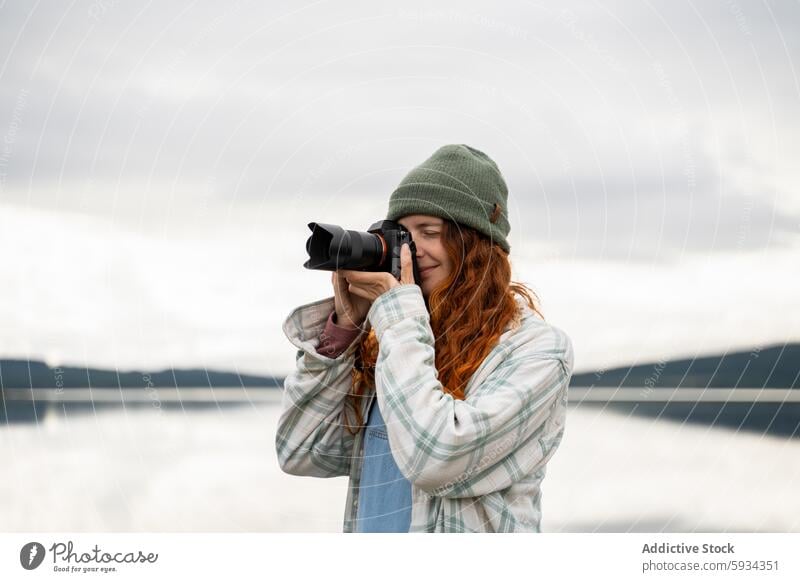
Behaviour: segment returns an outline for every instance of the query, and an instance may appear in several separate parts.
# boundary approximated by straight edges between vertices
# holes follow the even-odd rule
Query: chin
[[[423,296],[428,299],[433,290],[435,290],[440,281],[427,280],[422,282],[421,287]]]

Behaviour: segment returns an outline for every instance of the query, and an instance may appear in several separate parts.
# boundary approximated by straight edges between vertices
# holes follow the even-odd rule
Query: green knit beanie
[[[511,250],[506,238],[510,230],[507,209],[507,186],[495,162],[484,153],[464,144],[452,144],[441,147],[422,163],[411,170],[402,180],[390,197],[387,219],[396,220],[410,214],[422,214],[440,217],[474,229],[486,235],[507,252]]]

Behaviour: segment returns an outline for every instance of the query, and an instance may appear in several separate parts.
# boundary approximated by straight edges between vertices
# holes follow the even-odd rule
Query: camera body
[[[410,231],[397,222],[386,220],[380,220],[369,227],[367,232],[344,229],[337,225],[312,222],[307,225],[312,232],[306,243],[306,249],[310,258],[303,266],[308,269],[333,271],[344,269],[377,272],[389,272],[399,280],[401,273],[400,252],[403,244],[408,243],[411,251],[414,280],[417,285],[421,282],[416,257],[416,249]]]

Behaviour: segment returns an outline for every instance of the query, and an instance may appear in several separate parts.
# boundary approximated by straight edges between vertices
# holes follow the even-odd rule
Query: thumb
[[[413,284],[415,283],[414,279],[411,252],[408,243],[404,243],[401,248],[401,276],[400,280],[402,284]]]

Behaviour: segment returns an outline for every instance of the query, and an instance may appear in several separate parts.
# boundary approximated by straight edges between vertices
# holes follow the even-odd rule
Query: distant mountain
[[[129,371],[119,372],[114,370],[67,366],[52,368],[40,361],[30,360],[0,360],[0,388],[83,388],[88,387],[97,388],[202,387],[216,388],[223,387],[268,387],[273,388],[282,386],[284,378],[239,374],[234,372],[199,369],[168,369],[156,371]]]
[[[606,387],[663,388],[686,387],[797,388],[800,371],[800,343],[721,355],[621,367],[573,375],[571,387]],[[197,369],[170,369],[155,371],[118,371],[70,366],[51,368],[40,361],[0,360],[0,423],[39,422],[50,404],[43,400],[6,400],[3,390],[14,388],[143,388],[208,388],[238,387],[274,389],[283,385],[283,379],[269,376],[242,375],[231,372]],[[732,429],[800,438],[800,404],[772,402],[754,404],[746,402],[643,402],[583,404],[589,406],[601,406],[628,415],[722,427]],[[85,403],[58,403],[59,414],[76,413],[96,413],[102,406],[95,402]],[[163,403],[162,408],[196,409],[221,405],[215,400],[207,403],[197,402]]]
[[[800,344],[789,344],[719,355],[619,367],[574,375],[570,386],[591,387],[641,387],[664,388],[687,387],[797,388],[800,374]],[[68,366],[52,368],[40,361],[14,360],[0,360],[0,388],[67,388],[205,387],[282,387],[282,377],[249,375],[226,371],[195,369],[170,369],[155,371],[124,371]]]
[[[657,362],[633,366],[626,366],[573,375],[570,386],[679,388],[683,387],[758,388],[798,388],[798,377],[800,373],[800,344],[795,343],[713,356]]]

